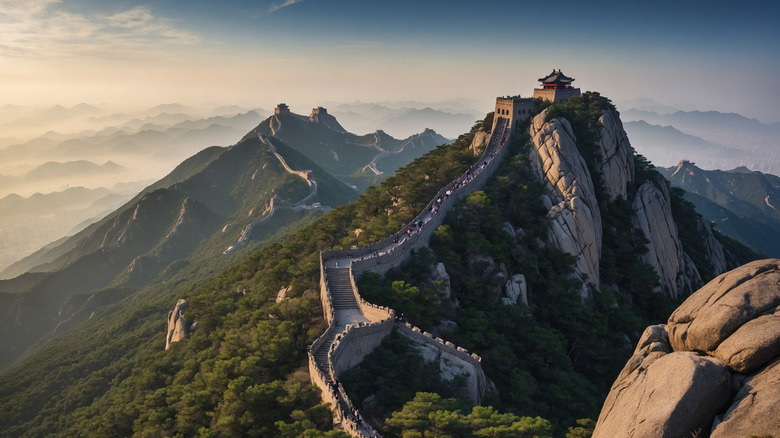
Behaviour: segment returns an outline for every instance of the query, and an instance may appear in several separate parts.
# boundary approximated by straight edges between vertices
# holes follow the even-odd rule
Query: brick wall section
[[[374,350],[390,332],[395,324],[393,318],[380,322],[363,325],[348,325],[345,331],[341,334],[336,336],[336,339],[331,347],[330,360],[334,375],[338,376],[343,372],[359,364],[367,354]]]
[[[486,378],[481,368],[481,357],[474,353],[470,353],[466,350],[440,338],[435,338],[429,333],[425,332],[418,328],[413,326],[407,322],[403,323],[397,322],[395,325],[399,332],[410,339],[420,341],[435,347],[442,353],[452,356],[470,364],[477,372],[476,379],[477,385],[477,389],[480,399],[484,396],[484,392],[486,387]]]

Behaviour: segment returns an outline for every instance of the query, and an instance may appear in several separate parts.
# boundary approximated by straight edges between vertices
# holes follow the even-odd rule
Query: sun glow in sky
[[[0,0],[0,106],[8,104],[35,106],[89,104],[149,106],[172,101],[190,105],[211,102],[269,108],[282,101],[308,109],[324,102],[411,100],[430,102],[462,98],[475,100],[491,111],[495,96],[513,94],[530,95],[538,79],[556,67],[576,78],[575,84],[585,90],[596,90],[616,101],[647,97],[683,108],[735,112],[767,122],[780,122],[780,26],[780,5],[774,1],[570,1],[544,1],[354,0],[190,1]]]

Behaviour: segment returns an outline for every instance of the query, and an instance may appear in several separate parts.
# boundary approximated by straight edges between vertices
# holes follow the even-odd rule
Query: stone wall
[[[393,267],[397,267],[410,256],[412,251],[428,244],[431,233],[443,222],[447,210],[459,199],[482,188],[506,155],[508,148],[504,146],[511,136],[511,125],[504,123],[500,132],[495,132],[479,161],[470,170],[474,178],[464,186],[454,191],[445,199],[444,194],[467,175],[462,175],[442,188],[421,213],[409,224],[398,232],[379,241],[357,249],[323,251],[320,255],[320,296],[324,314],[329,327],[309,348],[309,368],[311,380],[322,392],[323,401],[334,407],[334,418],[351,436],[371,436],[375,432],[365,424],[358,424],[349,414],[352,404],[343,389],[335,389],[327,383],[335,379],[340,373],[360,363],[366,355],[375,349],[394,327],[395,314],[392,309],[372,304],[361,298],[354,277],[367,270],[383,273]],[[336,334],[335,315],[325,267],[327,260],[349,259],[351,287],[361,313],[371,322],[367,324],[347,325],[342,333]],[[432,336],[408,325],[396,324],[402,333],[417,343],[434,349],[448,363],[458,362],[464,366],[454,368],[468,372],[472,398],[479,404],[484,394],[486,378],[481,368],[479,356],[470,354],[466,350]],[[328,351],[328,377],[319,369],[313,354],[330,338],[335,338]],[[443,199],[443,210],[433,215],[420,232],[407,236],[406,231],[411,224],[428,219],[438,198]],[[399,246],[394,242],[402,242]]]
[[[325,257],[325,252],[321,252],[320,257],[320,270],[321,274],[320,281],[320,297],[323,309],[323,313],[325,317],[330,329],[335,318],[333,307],[332,298],[328,292],[326,272],[324,267]],[[320,341],[324,335],[314,342]]]
[[[357,276],[364,271],[371,270],[383,274],[393,267],[397,267],[410,256],[412,251],[428,245],[432,233],[444,220],[446,213],[455,202],[469,194],[482,189],[491,175],[500,164],[509,149],[505,147],[499,149],[492,158],[490,156],[495,148],[488,147],[485,152],[472,171],[478,173],[476,177],[465,186],[453,191],[446,201],[441,210],[432,217],[424,226],[420,233],[413,233],[411,237],[407,237],[405,230],[418,220],[423,221],[430,218],[431,207],[435,204],[436,199],[443,198],[445,194],[459,179],[450,182],[435,195],[423,211],[401,230],[386,238],[357,250],[338,251],[338,258],[345,257],[361,258],[365,257],[365,260],[356,260],[352,262],[352,269],[353,275]],[[392,245],[396,239],[403,244],[388,252],[380,252],[378,256],[372,255]],[[483,169],[479,168],[484,161],[489,161],[487,166]],[[491,138],[501,138],[495,135]]]
[[[345,331],[338,335],[333,343],[329,354],[331,367],[334,375],[337,376],[343,372],[359,364],[367,354],[373,351],[390,332],[393,329],[394,319],[391,318],[386,320],[374,323],[354,325],[347,325]]]
[[[430,334],[408,323],[397,323],[396,326],[400,333],[413,341],[413,342],[432,347],[440,356],[444,356],[444,360],[448,362],[461,362],[452,368],[460,369],[469,373],[469,377],[467,386],[469,391],[468,396],[476,403],[480,403],[484,396],[487,380],[481,367],[481,357],[473,353],[469,354],[468,350],[458,347],[451,343],[440,338],[435,338]]]

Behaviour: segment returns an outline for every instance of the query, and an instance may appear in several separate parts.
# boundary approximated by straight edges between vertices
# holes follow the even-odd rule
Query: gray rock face
[[[481,127],[475,134],[475,135],[469,148],[473,151],[474,156],[479,156],[481,151],[485,145],[489,144],[491,134],[484,131]]]
[[[669,318],[668,329],[671,344],[676,351],[702,351],[717,357],[737,372],[750,372],[763,365],[771,358],[780,354],[780,315],[777,308],[780,303],[780,260],[773,259],[753,262],[718,277],[703,287],[677,308]]]
[[[695,266],[684,254],[678,235],[677,227],[672,216],[670,198],[665,182],[660,178],[658,181],[646,181],[637,191],[632,206],[634,212],[633,225],[642,232],[649,242],[647,246],[648,252],[642,255],[643,261],[653,267],[658,274],[662,290],[667,294],[674,297],[690,293],[701,285],[701,278]]]
[[[715,237],[709,222],[703,219],[699,221],[697,228],[699,233],[705,236],[704,245],[707,251],[707,257],[712,266],[714,276],[720,275],[728,270],[728,264],[725,255],[724,249],[722,245]]]
[[[288,295],[291,289],[291,285],[287,285],[289,286],[285,286],[281,287],[277,294],[276,299],[275,301],[278,303],[288,298]]]
[[[590,173],[584,159],[580,154],[575,143],[575,137],[568,121],[564,119],[554,119],[545,123],[546,110],[533,119],[530,129],[532,144],[530,155],[531,164],[540,180],[544,183],[551,207],[546,217],[551,225],[550,241],[560,249],[575,257],[577,269],[586,283],[599,285],[599,261],[601,252],[602,230],[601,218]]]
[[[166,343],[165,350],[169,349],[171,344],[179,341],[185,338],[195,327],[197,323],[189,325],[183,315],[189,305],[187,301],[183,299],[179,299],[176,304],[175,308],[168,313],[168,327],[166,335]]]
[[[747,379],[738,391],[732,404],[724,414],[716,417],[712,430],[711,438],[723,438],[757,436],[776,436],[780,428],[780,418],[777,414],[778,401],[780,397],[780,359],[777,359],[760,372]]]
[[[601,124],[599,144],[602,158],[601,162],[602,178],[605,184],[609,198],[613,200],[620,196],[628,200],[628,186],[634,179],[634,172],[633,149],[630,144],[618,114],[615,110],[604,111],[599,120]]]
[[[527,289],[527,284],[525,276],[522,274],[515,274],[507,281],[504,288],[504,292],[506,296],[502,300],[505,304],[510,305],[522,304],[528,306]]]
[[[495,260],[491,257],[487,255],[477,254],[473,254],[468,257],[467,262],[471,270],[478,273],[484,279],[488,279],[491,274],[496,271],[497,268]]]
[[[780,416],[775,415],[780,397],[780,260],[773,259],[753,262],[719,276],[692,295],[672,314],[667,324],[647,327],[634,353],[614,383],[602,409],[593,437],[636,436],[684,437],[697,431],[715,438],[775,434],[780,430]]]
[[[637,367],[613,385],[600,417],[592,438],[607,437],[664,437],[673,438],[690,436],[704,424],[710,424],[716,412],[722,409],[731,396],[731,377],[725,366],[717,360],[690,352],[674,352],[667,354],[657,351],[646,356],[642,350],[636,352],[635,356],[644,357],[648,363],[640,359]]]

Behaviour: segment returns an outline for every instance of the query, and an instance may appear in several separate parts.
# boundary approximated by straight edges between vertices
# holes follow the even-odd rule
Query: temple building
[[[571,83],[575,80],[563,74],[561,70],[557,70],[553,69],[551,73],[545,77],[537,79],[542,83],[542,88],[535,88],[533,98],[540,98],[555,103],[563,102],[573,96],[577,96],[581,94],[579,88],[573,88]]]

